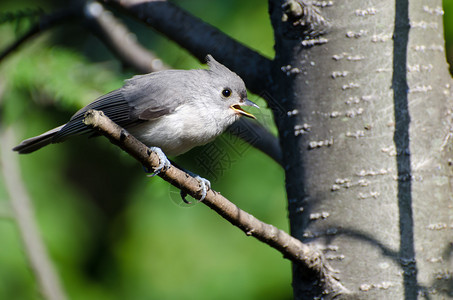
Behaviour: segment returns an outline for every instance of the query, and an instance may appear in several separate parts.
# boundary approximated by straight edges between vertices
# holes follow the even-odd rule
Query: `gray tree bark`
[[[269,0],[270,12],[276,40],[270,97],[280,136],[285,169],[291,232],[296,237],[319,248],[337,271],[341,283],[353,293],[349,298],[380,299],[453,299],[453,220],[452,181],[452,83],[445,57],[441,1],[406,0],[368,1],[287,1]],[[293,265],[293,286],[296,299],[330,298],[335,296],[323,294],[323,284],[298,265]]]

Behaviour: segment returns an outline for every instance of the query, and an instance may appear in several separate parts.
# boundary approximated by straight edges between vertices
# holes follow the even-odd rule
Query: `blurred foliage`
[[[450,65],[450,73],[452,73],[453,75],[453,67],[452,69],[453,63],[453,0],[443,0],[444,18],[443,17],[444,25],[444,30],[445,40],[446,46],[447,60]]]
[[[33,154],[20,156],[24,182],[33,201],[41,232],[70,299],[288,299],[292,297],[290,263],[276,251],[245,235],[202,204],[183,205],[176,190],[160,179],[146,177],[140,165],[103,138],[89,139],[83,137],[47,147]],[[0,64],[1,125],[15,126],[18,141],[39,134],[63,123],[78,109],[103,94],[122,85],[123,80],[133,75],[133,70],[126,70],[96,38],[89,34],[83,24],[73,22],[48,31],[31,40]],[[226,136],[215,143],[229,159],[216,174],[208,177],[209,170],[200,167],[199,160],[210,145],[193,150],[178,160],[182,165],[212,180],[213,187],[245,210],[266,222],[288,231],[283,172],[279,166],[263,154],[241,143],[225,148]],[[273,38],[265,0],[234,1],[180,0],[177,4],[268,57],[273,57]],[[0,299],[41,299],[36,281],[26,258],[15,221],[11,216],[7,193],[0,179]],[[139,23],[125,17],[124,21],[142,43],[175,68],[197,68],[202,66],[183,49]],[[49,13],[58,7],[58,1],[4,1],[0,3],[1,12],[37,12],[40,8]],[[0,25],[0,50],[10,44],[32,24],[22,17],[20,24],[6,21]],[[453,49],[453,1],[444,1],[446,45]],[[263,108],[259,113],[260,122],[273,129],[271,112]],[[264,102],[251,94],[252,99],[265,108]]]
[[[159,178],[148,178],[138,163],[103,138],[89,139],[83,137],[47,147],[30,155],[20,156],[23,180],[32,199],[41,233],[70,299],[291,299],[291,264],[276,251],[245,235],[202,204],[182,205],[178,191]],[[0,64],[1,126],[13,126],[17,134],[17,141],[42,133],[65,122],[74,112],[99,96],[122,85],[123,80],[133,75],[135,71],[125,69],[99,41],[80,23],[72,22],[47,31],[32,39]],[[225,136],[214,144],[228,159],[215,174],[200,166],[199,161],[206,153],[206,148],[198,148],[178,159],[180,164],[212,180],[213,187],[247,211],[267,222],[288,231],[283,172],[275,162],[248,146]],[[205,1],[177,1],[181,6],[267,56],[272,58],[272,33],[265,1]],[[36,281],[27,260],[16,224],[11,215],[7,193],[0,179],[0,299],[41,299]],[[0,26],[0,49],[7,47],[36,21],[35,13],[40,11],[51,12],[58,8],[58,1],[1,1],[0,11],[21,15],[20,22],[3,22]],[[143,25],[125,17],[124,21],[137,36],[138,40],[151,49],[172,67],[185,69],[204,67],[178,46]],[[264,108],[259,114],[262,123],[274,130],[270,112]],[[265,108],[264,101],[251,94],[251,98]],[[24,18],[28,11],[32,19]]]

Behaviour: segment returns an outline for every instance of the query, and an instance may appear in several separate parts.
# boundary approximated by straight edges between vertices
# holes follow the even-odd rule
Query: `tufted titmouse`
[[[101,97],[75,113],[67,123],[37,136],[23,141],[13,149],[21,154],[33,152],[49,144],[61,142],[73,135],[94,132],[83,123],[84,113],[91,109],[103,111],[111,120],[127,130],[143,143],[157,151],[161,160],[161,165],[158,171],[169,164],[162,152],[172,156],[179,155],[195,147],[210,142],[241,116],[256,118],[244,110],[239,105],[259,107],[248,99],[245,85],[240,77],[208,55],[207,62],[209,69],[187,70],[168,70],[142,75],[135,76],[127,81],[124,86]]]

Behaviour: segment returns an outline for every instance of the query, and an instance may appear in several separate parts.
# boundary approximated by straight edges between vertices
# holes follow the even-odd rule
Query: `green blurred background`
[[[34,205],[40,231],[70,299],[291,299],[291,265],[278,252],[245,235],[202,204],[185,205],[180,201],[178,191],[159,178],[148,178],[138,163],[103,138],[90,139],[77,138],[58,145],[52,145],[32,154],[19,157],[23,179]],[[122,85],[123,80],[132,76],[135,71],[124,68],[101,43],[78,21],[45,32],[0,63],[0,125],[14,128],[17,142],[63,124],[77,110],[101,95]],[[284,230],[288,230],[283,171],[275,162],[258,151],[224,134],[214,145],[222,151],[224,159],[217,162],[215,175],[197,162],[210,150],[205,147],[195,149],[177,160],[181,165],[212,180],[213,188],[253,215]],[[261,0],[236,1],[175,1],[192,13],[270,58],[273,54],[273,39],[266,2]],[[0,299],[41,299],[38,286],[24,252],[17,225],[13,218],[4,180],[0,178]],[[185,51],[146,27],[125,17],[125,22],[141,42],[174,68],[198,68],[203,66]],[[62,5],[58,1],[17,1],[3,0],[0,4],[1,14],[39,8],[49,13]],[[0,27],[0,49],[4,49],[29,28],[34,20],[24,19],[19,22],[1,22]],[[453,31],[453,1],[444,1],[448,53],[452,53]],[[275,133],[270,112],[264,108],[258,114],[260,122]],[[262,107],[266,106],[263,100],[254,95],[249,96]]]

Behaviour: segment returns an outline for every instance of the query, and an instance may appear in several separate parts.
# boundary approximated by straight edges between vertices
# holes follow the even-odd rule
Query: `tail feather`
[[[38,136],[27,139],[21,142],[20,144],[13,148],[13,150],[18,152],[21,154],[25,154],[33,152],[53,142],[52,138],[55,135],[62,129],[64,125],[62,125],[58,127],[48,131]]]

